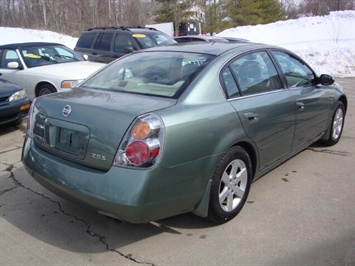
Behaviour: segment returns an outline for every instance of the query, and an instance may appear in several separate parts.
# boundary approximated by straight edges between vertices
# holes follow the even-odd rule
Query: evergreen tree
[[[154,11],[155,19],[154,19],[156,23],[174,22],[175,35],[178,35],[179,22],[187,22],[193,14],[190,8],[195,4],[195,0],[154,0],[159,3],[160,3],[160,7]]]
[[[261,5],[260,1],[250,0],[229,0],[226,4],[226,9],[229,13],[229,17],[234,26],[254,25],[262,23],[262,14]]]
[[[215,32],[220,32],[223,28],[221,21],[223,17],[223,12],[221,9],[222,5],[222,1],[214,0],[210,0],[203,3],[202,11],[203,9],[205,14],[205,19],[203,27],[203,32],[208,33],[212,36]]]
[[[275,22],[281,20],[285,18],[285,16],[284,11],[283,11],[281,2],[277,0],[261,0],[261,5],[263,21],[262,22],[263,24]]]
[[[280,4],[279,0],[229,0],[226,4],[225,9],[227,12],[229,20],[231,21],[233,25],[227,25],[232,27],[239,26],[250,25],[263,24],[273,22],[282,19],[283,17],[282,5]]]

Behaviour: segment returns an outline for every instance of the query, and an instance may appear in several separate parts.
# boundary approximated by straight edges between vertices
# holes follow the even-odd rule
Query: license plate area
[[[70,157],[78,159],[84,159],[88,145],[90,136],[90,131],[86,126],[78,124],[51,118],[47,118],[45,123],[47,143],[49,149],[59,155],[66,157]]]
[[[88,141],[88,136],[85,132],[81,132],[76,130],[66,128],[58,127],[57,130],[57,137],[54,146],[54,148],[63,152],[65,152],[78,157],[83,158],[84,156]]]

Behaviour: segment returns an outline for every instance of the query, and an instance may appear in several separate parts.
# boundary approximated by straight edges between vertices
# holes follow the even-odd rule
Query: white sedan
[[[30,43],[21,43],[0,45],[0,76],[5,79],[14,83],[25,89],[28,96],[32,101],[36,97],[47,94],[66,90],[70,89],[105,65],[100,63],[86,61],[84,57],[76,52],[61,44],[55,43],[34,42]]]

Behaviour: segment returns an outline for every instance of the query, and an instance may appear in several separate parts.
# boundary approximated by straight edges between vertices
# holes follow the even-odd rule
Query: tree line
[[[118,26],[144,26],[148,24],[167,22],[174,22],[175,27],[181,22],[198,21],[202,23],[204,32],[212,34],[217,33],[227,28],[248,25],[264,24],[280,20],[293,19],[303,16],[325,15],[332,11],[341,10],[355,10],[355,0],[302,0],[298,3],[288,0],[0,0],[0,27],[16,27],[49,30],[77,37],[82,32],[89,28],[95,27]]]

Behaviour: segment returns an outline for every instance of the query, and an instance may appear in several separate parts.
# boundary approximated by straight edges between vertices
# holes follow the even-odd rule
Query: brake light
[[[33,138],[33,129],[35,117],[38,112],[38,110],[35,106],[35,103],[37,99],[35,98],[32,102],[30,106],[30,109],[28,114],[27,125],[27,135],[31,138]]]
[[[132,124],[121,142],[120,146],[115,158],[113,165],[118,166],[148,167],[152,166],[158,163],[161,154],[164,134],[164,128],[163,123],[159,116],[152,114],[146,114],[137,118]]]
[[[128,145],[126,150],[126,154],[128,161],[135,165],[140,165],[148,161],[149,157],[150,157],[150,153],[148,145],[144,142],[140,141],[134,141]]]

